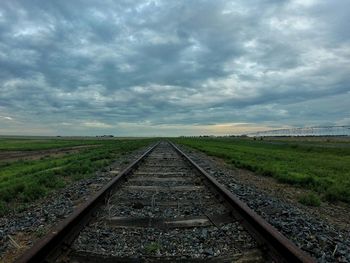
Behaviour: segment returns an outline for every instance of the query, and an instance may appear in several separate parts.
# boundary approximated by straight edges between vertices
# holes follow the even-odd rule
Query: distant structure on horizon
[[[328,126],[310,127],[296,128],[280,129],[264,131],[256,132],[246,134],[250,137],[254,137],[275,136],[350,136],[350,125],[345,125],[347,126]]]

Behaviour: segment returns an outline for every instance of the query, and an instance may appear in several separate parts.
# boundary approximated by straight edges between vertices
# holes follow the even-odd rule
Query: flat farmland
[[[91,176],[96,171],[112,163],[118,156],[147,145],[151,143],[150,139],[73,139],[50,139],[0,138],[0,214],[5,214],[13,210],[22,209],[28,204],[47,195],[51,192],[56,189],[62,188],[74,181]]]
[[[233,165],[238,168],[242,168],[250,170],[260,175],[272,177],[281,182],[312,190],[314,192],[300,201],[312,205],[317,205],[320,200],[350,202],[350,143],[347,137],[341,138],[305,138],[301,137],[297,138],[269,138],[267,137],[262,140],[249,138],[204,138],[182,138],[176,139],[177,143],[183,144],[201,151],[209,155],[221,158],[228,164]]]

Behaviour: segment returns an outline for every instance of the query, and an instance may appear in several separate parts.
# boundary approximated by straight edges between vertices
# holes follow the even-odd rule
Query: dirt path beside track
[[[0,151],[0,162],[12,162],[20,160],[35,160],[46,157],[58,157],[63,155],[72,153],[76,153],[84,149],[93,147],[97,147],[100,145],[84,145],[80,146],[76,146],[63,148],[48,149],[46,150],[28,151]]]

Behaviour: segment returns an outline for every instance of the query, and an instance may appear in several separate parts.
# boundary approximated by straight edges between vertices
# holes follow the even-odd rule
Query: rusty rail
[[[233,215],[241,222],[257,241],[260,245],[266,246],[267,250],[271,256],[273,258],[278,262],[295,262],[312,263],[316,262],[314,259],[299,248],[260,216],[257,214],[244,203],[238,199],[238,197],[233,194],[222,185],[197,164],[187,155],[171,142],[169,142],[176,150],[181,155],[203,175],[210,183],[211,187],[223,197],[230,205],[234,211]]]
[[[79,232],[89,221],[98,205],[103,202],[110,192],[130,173],[139,165],[142,160],[160,143],[158,142],[141,155],[141,156],[126,168],[116,177],[107,184],[94,196],[81,206],[67,218],[60,223],[42,239],[37,242],[15,261],[18,263],[26,263],[24,262],[33,263],[46,262],[47,258],[55,257],[59,250],[64,251],[69,244]]]

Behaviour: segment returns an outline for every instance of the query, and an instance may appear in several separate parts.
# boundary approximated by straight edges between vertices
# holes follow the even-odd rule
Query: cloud
[[[192,129],[190,133],[219,132],[216,128],[229,123],[249,123],[256,127],[296,125],[300,126],[344,123],[349,120],[350,114],[348,107],[350,86],[350,34],[348,29],[350,4],[345,0],[329,2],[318,0],[301,1],[297,0],[235,1],[145,1],[79,1],[39,2],[37,1],[1,1],[0,6],[0,109],[2,116],[9,116],[19,122],[23,122],[22,126],[6,126],[7,131],[21,133],[31,121],[31,127],[46,127],[48,131],[64,134],[115,131],[123,135],[132,132],[141,136],[147,127],[153,132],[153,127],[169,127],[160,129],[165,135],[178,134],[179,128]],[[142,124],[144,128],[133,131],[120,123]],[[238,131],[238,127],[234,125],[227,129],[227,133]],[[61,129],[59,123],[66,129]]]
[[[0,116],[0,119],[8,120],[12,121],[10,120],[13,120],[13,118],[8,116]]]
[[[84,122],[80,125],[87,127],[96,128],[112,128],[113,126],[102,122],[94,121],[89,121],[88,122]]]

